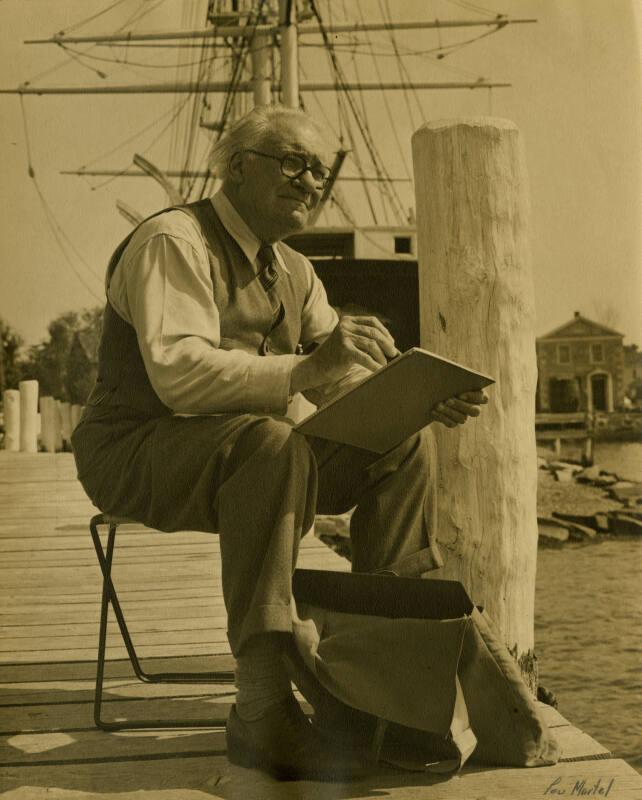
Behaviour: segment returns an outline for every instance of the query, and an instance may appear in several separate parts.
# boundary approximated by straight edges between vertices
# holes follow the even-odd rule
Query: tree
[[[6,388],[17,388],[21,376],[19,360],[19,352],[23,342],[22,337],[13,330],[10,325],[0,318],[0,395]]]
[[[102,308],[92,308],[78,312],[69,310],[52,321],[48,327],[49,339],[30,348],[27,357],[22,366],[23,377],[39,380],[41,395],[50,395],[62,400],[81,403],[85,400],[94,375],[93,371],[95,364],[95,348],[91,348],[85,359],[79,358],[74,343],[80,341],[79,336],[86,340],[96,341],[99,334],[102,312]],[[73,347],[74,353],[70,361]]]
[[[102,313],[100,309],[95,309],[92,317],[86,317],[88,323],[74,333],[67,359],[65,379],[65,387],[70,403],[84,404],[95,382],[97,365],[97,354],[102,325]]]

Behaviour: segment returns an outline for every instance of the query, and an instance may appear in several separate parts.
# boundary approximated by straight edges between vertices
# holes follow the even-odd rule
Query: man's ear
[[[243,164],[243,153],[240,151],[236,151],[230,158],[228,165],[228,174],[231,181],[236,184],[242,183],[244,175]]]

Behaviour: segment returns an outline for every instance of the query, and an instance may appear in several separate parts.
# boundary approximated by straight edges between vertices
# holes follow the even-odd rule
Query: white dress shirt
[[[176,413],[264,412],[286,414],[292,370],[299,355],[257,355],[237,349],[227,350],[220,348],[220,319],[210,275],[210,265],[200,228],[190,216],[180,211],[170,211],[144,223],[135,232],[109,282],[107,293],[109,301],[117,313],[136,330],[138,343],[151,384],[163,403]],[[306,258],[308,286],[306,303],[302,312],[302,342],[323,341],[337,324],[337,314],[328,302],[325,289]],[[260,242],[221,190],[212,199],[213,206],[223,225],[258,271],[256,260]],[[355,364],[341,381],[305,392],[309,400],[321,404],[348,385],[359,381],[369,372]],[[288,271],[277,244],[274,248],[280,267]]]

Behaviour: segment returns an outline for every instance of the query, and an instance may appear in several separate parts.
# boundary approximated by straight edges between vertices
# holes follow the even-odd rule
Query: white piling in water
[[[4,436],[4,449],[10,451],[18,451],[20,448],[20,394],[19,390],[11,389],[3,391]]]
[[[20,403],[20,452],[34,453],[38,452],[38,380],[26,380],[19,383]]]

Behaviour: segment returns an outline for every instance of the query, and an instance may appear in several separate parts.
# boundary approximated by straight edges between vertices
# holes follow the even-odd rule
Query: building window
[[[558,345],[557,350],[557,360],[559,364],[569,364],[571,360],[570,347],[569,345]]]
[[[604,361],[604,350],[602,344],[591,344],[591,361],[594,363],[600,363]]]
[[[394,252],[397,254],[411,254],[412,248],[411,250],[412,240],[410,236],[394,236]]]

